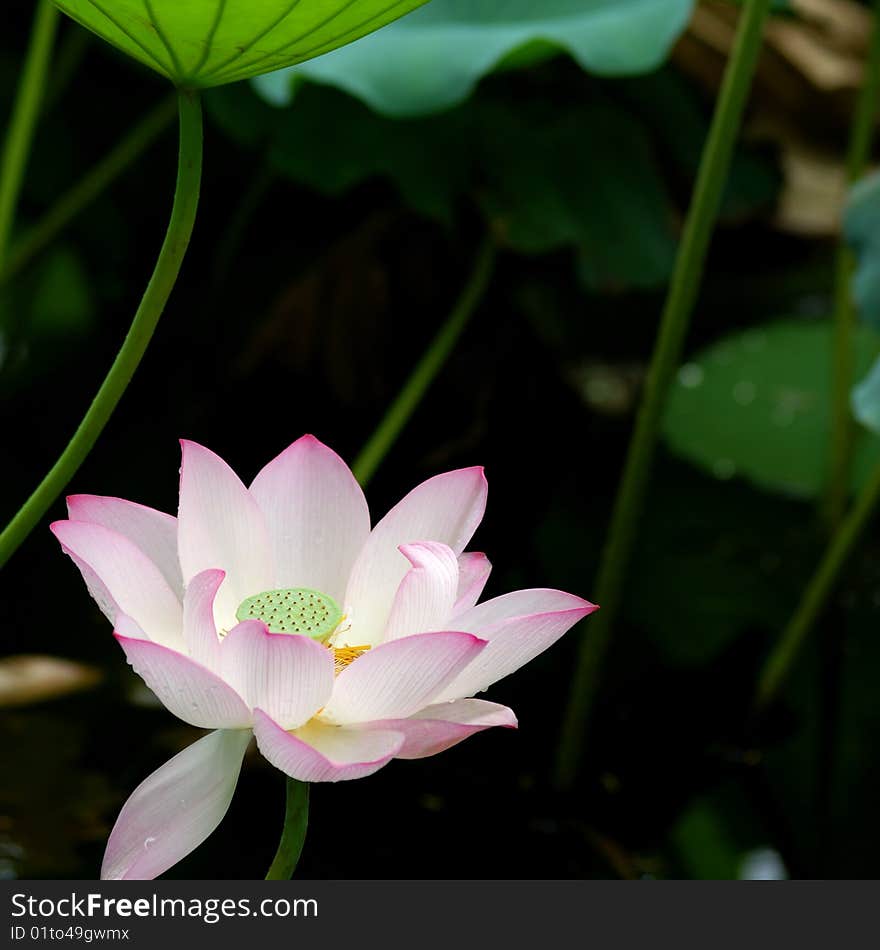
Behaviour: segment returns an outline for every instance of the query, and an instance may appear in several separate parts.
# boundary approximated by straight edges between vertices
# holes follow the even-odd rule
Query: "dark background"
[[[748,714],[757,671],[823,548],[813,504],[696,469],[661,446],[629,584],[575,790],[562,796],[550,786],[553,752],[579,638],[591,635],[587,620],[544,656],[491,690],[487,697],[514,707],[521,729],[487,732],[434,759],[395,763],[363,782],[313,786],[309,836],[298,874],[306,878],[730,877],[741,873],[745,855],[771,848],[793,877],[867,877],[876,875],[877,823],[877,604],[880,546],[869,538],[779,704],[759,723]],[[486,167],[458,191],[446,223],[413,211],[386,176],[371,176],[335,196],[307,187],[267,161],[267,146],[229,125],[263,108],[246,86],[207,95],[203,196],[188,258],[147,356],[99,442],[69,488],[119,496],[175,511],[180,436],[208,444],[247,479],[303,432],[312,432],[352,461],[455,300],[487,226],[478,199],[495,185]],[[503,246],[490,290],[450,361],[368,488],[374,519],[425,476],[464,465],[485,464],[491,488],[487,516],[474,542],[495,564],[486,596],[525,586],[556,586],[588,597],[663,297],[663,275],[640,281],[638,265],[584,284],[567,248],[531,256]],[[2,572],[0,654],[43,653],[71,658],[99,669],[101,683],[75,695],[0,710],[0,876],[96,877],[107,834],[124,799],[145,776],[198,734],[149,701],[47,526],[65,511],[60,501]],[[16,510],[69,438],[118,347],[154,261],[169,210],[177,144],[173,127],[2,293],[3,361],[0,366],[4,520]],[[820,320],[829,310],[833,236],[795,234],[772,222],[784,177],[777,146],[758,142],[742,146],[688,343],[690,353],[736,330],[785,316]],[[670,234],[678,233],[716,80],[697,77],[678,54],[658,73],[630,80],[591,79],[563,57],[483,81],[479,101],[526,109],[528,103],[577,112],[592,102],[635,118],[667,197]],[[166,83],[93,40],[69,54],[75,67],[51,88],[20,205],[20,226],[31,223],[167,91]],[[212,837],[168,875],[185,878],[261,877],[273,855],[283,815],[283,776],[251,754],[229,814]],[[5,11],[0,50],[0,119],[8,108],[29,25],[30,3],[14,0]],[[844,152],[847,101],[804,108],[794,118],[833,156]],[[700,135],[663,111],[682,95],[693,105]],[[341,101],[341,94],[307,88],[317,104]],[[70,51],[75,27],[65,21],[58,42]],[[46,259],[60,252],[59,277],[47,276]],[[600,245],[605,225],[599,213],[593,224]],[[488,221],[504,243],[503,218]]]

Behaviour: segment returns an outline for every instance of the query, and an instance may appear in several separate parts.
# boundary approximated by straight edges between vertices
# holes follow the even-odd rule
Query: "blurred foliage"
[[[789,320],[772,323],[724,338],[693,357],[681,370],[667,406],[664,433],[672,449],[722,479],[741,474],[767,489],[813,499],[820,493],[827,473],[827,446],[830,433],[830,408],[831,374],[828,360],[833,332],[829,324]],[[880,442],[870,434],[863,432],[856,446],[853,470],[853,488],[863,485],[880,458]],[[861,376],[877,353],[880,342],[873,332],[863,327],[854,337],[855,376]]]
[[[693,8],[693,0],[545,0],[539,5],[527,0],[434,0],[429,5],[360,43],[350,45],[305,65],[258,78],[255,85],[270,102],[289,104],[296,80],[301,77],[340,88],[359,98],[379,112],[394,117],[420,116],[458,105],[472,93],[479,80],[496,68],[529,65],[559,51],[567,53],[586,71],[600,75],[625,75],[647,72],[660,64],[685,26]]]

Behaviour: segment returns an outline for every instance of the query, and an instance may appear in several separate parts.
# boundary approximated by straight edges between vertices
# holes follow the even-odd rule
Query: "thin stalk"
[[[0,270],[5,259],[24,173],[44,92],[59,14],[51,0],[38,0],[29,43],[0,163]]]
[[[309,806],[309,784],[288,777],[286,785],[286,798],[285,817],[282,835],[276,854],[265,878],[267,880],[289,880],[296,869],[304,844],[307,831]]]
[[[832,593],[842,571],[867,527],[880,499],[880,465],[878,465],[832,539],[791,620],[783,632],[777,644],[766,660],[759,677],[755,703],[759,710],[770,704],[788,675],[805,640]]]
[[[445,322],[416,365],[402,388],[353,464],[352,470],[362,485],[368,481],[382,461],[411,417],[452,351],[470,318],[485,294],[492,272],[495,256],[495,246],[491,239],[487,239],[479,251],[475,265],[468,281]]]
[[[404,427],[449,356],[469,319],[483,297],[488,286],[495,259],[495,246],[491,239],[486,239],[478,254],[475,266],[468,281],[445,322],[418,363],[353,465],[352,470],[362,485],[366,485]],[[276,856],[265,879],[289,879],[294,871],[305,840],[308,815],[308,785],[288,777],[287,786],[287,803],[284,826]]]
[[[620,605],[625,577],[642,509],[663,410],[669,387],[680,360],[682,347],[699,288],[711,233],[715,224],[745,104],[761,46],[762,32],[771,0],[746,0],[701,160],[692,201],[681,240],[641,404],[611,518],[609,533],[592,598],[601,606],[581,642],[558,747],[555,778],[560,787],[571,787],[578,767],[586,725],[593,701],[599,672],[606,653]]]
[[[72,187],[54,203],[47,213],[14,244],[4,267],[0,269],[0,283],[5,283],[21,270],[59,234],[77,215],[106,189],[130,165],[135,161],[170,124],[177,110],[176,97],[170,96],[144,116],[111,151],[98,162]]]
[[[55,500],[88,454],[117,405],[141,360],[176,281],[190,238],[197,208],[202,166],[202,126],[200,102],[196,93],[180,89],[178,96],[180,127],[179,161],[173,207],[167,231],[154,270],[124,341],[104,381],[74,435],[54,466],[0,535],[0,568],[7,561]]]
[[[850,290],[854,261],[851,251],[841,239],[837,249],[834,274],[833,317],[832,419],[830,449],[829,477],[825,500],[825,513],[828,526],[832,531],[841,523],[848,500],[855,428],[850,406],[850,391],[853,383],[854,359],[852,340],[856,317]],[[864,175],[870,156],[880,88],[880,0],[874,0],[874,23],[865,74],[853,116],[846,162],[847,181],[851,185]]]

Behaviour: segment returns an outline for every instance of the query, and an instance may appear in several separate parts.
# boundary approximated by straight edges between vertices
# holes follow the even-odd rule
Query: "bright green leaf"
[[[91,31],[181,86],[204,87],[232,82],[305,61],[347,44],[420,6],[426,0],[55,0],[60,9]]]
[[[682,367],[670,396],[664,423],[665,438],[674,451],[723,479],[739,474],[764,488],[804,497],[814,497],[821,491],[826,475],[830,426],[832,329],[830,323],[808,323],[790,320],[752,329],[719,341]],[[880,441],[862,431],[857,439],[853,483],[861,485],[874,465],[880,460]],[[856,373],[863,376],[877,351],[877,338],[868,328],[860,328],[854,339]]]
[[[546,56],[548,44],[570,55],[588,72],[609,76],[630,75],[651,70],[661,63],[690,18],[694,0],[469,0],[433,0],[425,8],[369,39],[322,57],[304,66],[260,78],[257,85],[267,99],[281,105],[289,100],[289,81],[297,73],[317,82],[338,86],[368,103],[375,111],[394,116],[415,116],[443,110],[465,100],[481,78],[526,47],[526,63],[536,55]]]

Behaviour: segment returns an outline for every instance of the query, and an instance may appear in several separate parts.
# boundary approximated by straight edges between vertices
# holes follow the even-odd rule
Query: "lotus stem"
[[[154,270],[124,341],[103,383],[68,445],[48,474],[0,535],[0,568],[7,561],[56,499],[89,453],[125,391],[145,352],[177,278],[191,235],[198,201],[202,161],[202,124],[200,103],[197,94],[188,90],[180,90],[178,96],[180,127],[179,163],[173,207],[167,231]]]
[[[282,835],[275,857],[266,875],[265,880],[289,880],[296,869],[304,844],[307,831],[309,807],[309,784],[288,777],[286,785],[286,800],[285,817]]]
[[[612,514],[608,536],[592,597],[601,607],[580,645],[557,752],[555,779],[557,786],[567,789],[573,784],[582,754],[583,742],[600,672],[619,611],[626,574],[642,512],[647,485],[667,394],[681,357],[682,348],[701,281],[711,235],[718,213],[741,120],[761,46],[763,27],[770,8],[770,0],[745,0],[732,53],[725,74],[698,172],[696,184],[678,252],[641,403]]]

